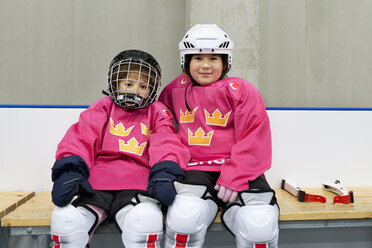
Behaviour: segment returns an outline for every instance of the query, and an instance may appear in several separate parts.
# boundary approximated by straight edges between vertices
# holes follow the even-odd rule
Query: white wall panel
[[[272,130],[273,152],[272,168],[267,172],[267,178],[273,187],[279,187],[282,178],[293,181],[304,187],[320,187],[323,182],[338,179],[346,186],[372,186],[370,178],[370,168],[372,164],[372,133],[370,129],[372,125],[372,111],[290,111],[268,110]],[[0,108],[0,152],[0,190],[50,190],[52,185],[50,177],[51,170],[57,145],[64,135],[70,125],[76,122],[80,113],[83,109],[45,109]]]

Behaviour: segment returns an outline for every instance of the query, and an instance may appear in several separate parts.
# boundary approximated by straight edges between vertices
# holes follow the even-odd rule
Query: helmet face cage
[[[188,31],[184,37],[179,43],[180,59],[182,68],[185,72],[185,65],[187,55],[198,54],[216,54],[227,55],[227,69],[231,69],[232,59],[233,43],[225,32],[225,31],[215,24],[197,24]]]
[[[122,107],[130,109],[137,109],[146,107],[155,100],[157,91],[161,81],[160,74],[158,70],[151,64],[141,59],[131,58],[120,60],[110,66],[108,77],[108,92],[110,97],[113,102]]]

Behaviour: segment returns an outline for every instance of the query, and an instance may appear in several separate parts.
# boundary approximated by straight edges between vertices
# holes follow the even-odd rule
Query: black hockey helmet
[[[140,50],[131,49],[123,51],[116,55],[110,63],[108,75],[108,93],[112,101],[118,105],[125,108],[134,109],[142,108],[147,106],[155,100],[157,95],[157,91],[161,83],[161,70],[160,66],[154,57],[148,53]],[[122,81],[131,81],[132,83],[136,82],[140,83],[142,87],[146,86],[146,92],[148,92],[147,96],[141,95],[139,91],[133,91],[126,89],[120,88],[119,85]],[[134,79],[128,75],[135,73],[139,76],[135,79]]]

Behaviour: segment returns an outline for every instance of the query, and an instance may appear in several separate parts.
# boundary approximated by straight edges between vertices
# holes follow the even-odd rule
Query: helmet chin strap
[[[117,96],[117,100],[125,105],[125,107],[130,108],[138,108],[142,102],[146,101],[146,98],[144,98],[136,94],[130,93],[122,93],[118,95]]]

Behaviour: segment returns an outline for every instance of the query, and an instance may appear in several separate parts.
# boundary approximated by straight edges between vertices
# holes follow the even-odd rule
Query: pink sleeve
[[[162,103],[167,106],[170,111],[173,111],[171,102],[170,85],[169,85],[165,87],[161,93],[158,99],[158,101]]]
[[[173,117],[166,107],[162,104],[160,102],[156,102],[156,109],[153,113],[154,117],[152,133],[150,133],[149,137],[150,147],[149,145],[150,166],[153,166],[155,163],[166,160],[170,160],[175,162],[179,164],[182,168],[186,168],[187,164],[190,159],[190,154],[188,150],[181,142],[178,138],[175,132],[175,128],[173,122]]]
[[[77,155],[81,156],[87,164],[89,168],[91,168],[97,151],[98,151],[101,145],[100,140],[101,142],[102,133],[108,119],[107,114],[104,109],[97,105],[93,105],[81,113],[78,122],[74,124],[70,127],[62,140],[58,145],[56,155],[56,160],[66,156]]]
[[[271,135],[269,119],[262,99],[257,89],[252,86],[252,88],[245,88],[238,100],[238,104],[235,109],[234,114],[234,124],[236,139],[236,144],[232,147],[231,156],[227,163],[222,166],[220,178],[218,179],[217,184],[222,185],[230,189],[237,191],[247,190],[249,187],[248,182],[255,179],[271,167],[271,157],[272,153],[271,144]]]

